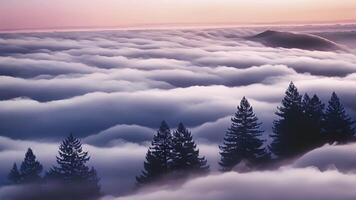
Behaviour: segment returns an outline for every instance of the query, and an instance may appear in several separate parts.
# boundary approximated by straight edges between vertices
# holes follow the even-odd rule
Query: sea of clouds
[[[0,161],[0,184],[6,184],[6,175],[14,162],[21,162],[28,147],[32,147],[38,158],[47,169],[54,163],[59,141],[71,133],[81,138],[91,156],[90,164],[98,170],[103,192],[115,196],[131,193],[136,177],[140,173],[149,141],[162,120],[166,120],[174,129],[180,121],[188,126],[199,144],[201,154],[206,156],[211,166],[212,175],[188,181],[178,188],[140,193],[122,199],[152,199],[157,197],[179,196],[190,193],[191,199],[199,199],[199,195],[209,193],[212,199],[234,199],[237,195],[243,199],[262,199],[253,188],[270,193],[270,199],[277,199],[275,192],[282,191],[281,197],[294,194],[299,199],[308,195],[313,199],[333,199],[333,192],[346,194],[337,199],[355,199],[356,192],[346,190],[356,183],[356,175],[349,175],[356,166],[353,160],[355,147],[351,145],[343,147],[326,146],[289,163],[287,168],[271,171],[242,174],[234,172],[227,174],[217,174],[218,146],[221,142],[230,119],[242,97],[246,95],[262,123],[266,138],[270,132],[275,110],[279,104],[290,81],[294,81],[301,93],[318,94],[326,103],[333,90],[337,92],[350,115],[356,120],[356,28],[352,25],[275,27],[165,30],[125,30],[68,32],[0,33]],[[350,51],[310,51],[299,49],[272,48],[246,39],[267,29],[311,33],[322,36],[347,47]],[[9,191],[8,186],[0,188],[0,197]],[[314,188],[308,193],[299,194],[298,190],[305,191],[307,187]]]

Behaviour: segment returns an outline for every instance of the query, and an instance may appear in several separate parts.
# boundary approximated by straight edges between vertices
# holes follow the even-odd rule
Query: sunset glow
[[[333,0],[294,0],[290,1],[276,0],[266,0],[262,1],[258,0],[181,0],[132,0],[128,1],[124,0],[77,0],[73,1],[65,0],[53,0],[49,1],[41,0],[29,0],[25,1],[17,0],[2,0],[0,3],[0,30],[21,29],[57,28],[80,27],[122,27],[167,25],[192,24],[211,24],[215,25],[224,24],[276,23],[288,23],[301,22],[306,23],[335,21],[342,22],[356,19],[356,1],[352,0],[345,0],[341,1]]]

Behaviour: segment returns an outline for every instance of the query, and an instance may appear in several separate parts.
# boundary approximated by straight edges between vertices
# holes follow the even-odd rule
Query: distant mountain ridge
[[[302,33],[282,32],[278,31],[268,30],[248,38],[253,41],[259,42],[266,46],[272,47],[293,48],[308,50],[329,51],[347,51],[347,48],[339,44],[317,35]]]

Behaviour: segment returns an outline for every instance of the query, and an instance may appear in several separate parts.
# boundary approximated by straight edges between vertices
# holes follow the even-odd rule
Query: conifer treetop
[[[8,175],[8,179],[11,183],[16,184],[20,183],[21,181],[21,175],[19,171],[16,163],[14,163],[12,168],[9,174]]]
[[[263,131],[260,127],[261,125],[251,106],[246,97],[243,97],[234,115],[231,119],[231,125],[226,132],[224,139],[223,144],[219,146],[220,150],[221,160],[219,163],[223,171],[230,171],[234,166],[238,164],[242,161],[247,161],[249,166],[254,167],[262,160],[268,159],[269,155],[266,150],[263,146],[264,141],[260,137]]]
[[[21,164],[20,168],[21,180],[23,182],[38,182],[41,178],[40,173],[42,172],[43,168],[43,167],[36,159],[36,157],[33,152],[31,148],[28,148],[27,152],[26,152],[24,160]]]
[[[355,123],[347,113],[339,98],[335,92],[333,92],[330,99],[325,113],[324,132],[326,134],[329,143],[335,143],[333,142],[342,143],[346,143],[352,139],[353,136],[354,138],[355,132],[355,127],[353,127]]]

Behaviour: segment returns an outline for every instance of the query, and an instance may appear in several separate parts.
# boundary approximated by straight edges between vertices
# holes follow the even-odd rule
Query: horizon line
[[[106,26],[64,26],[42,27],[30,28],[30,27],[10,29],[0,29],[0,33],[21,33],[44,32],[78,32],[93,31],[126,30],[161,30],[184,29],[198,29],[221,28],[249,28],[253,27],[276,26],[292,26],[325,25],[349,25],[356,24],[356,19],[348,19],[346,20],[322,21],[312,21],[308,22],[298,21],[285,21],[263,22],[246,22],[206,23],[172,23],[142,24],[128,25]]]

